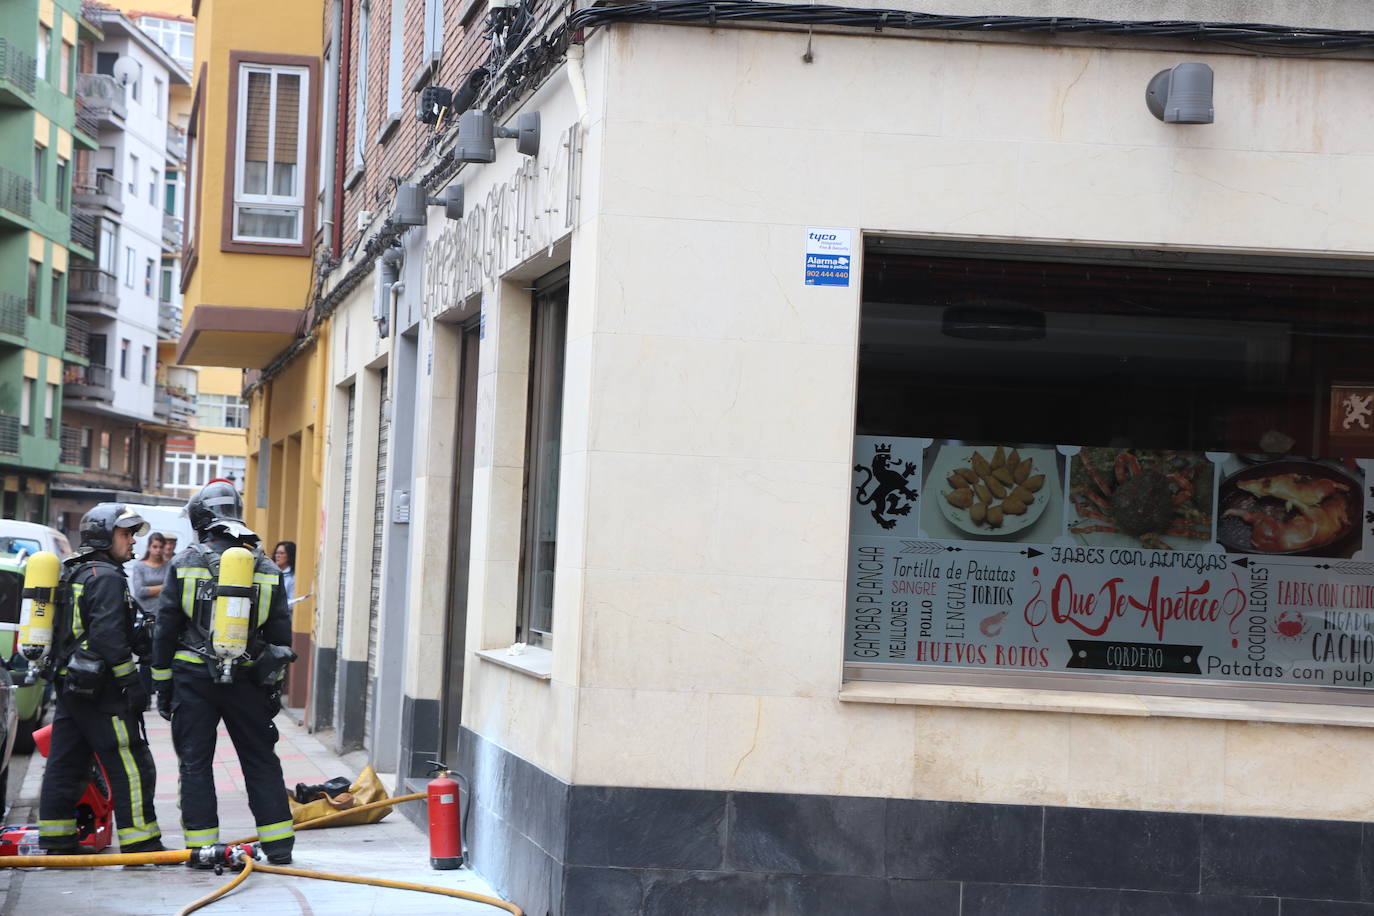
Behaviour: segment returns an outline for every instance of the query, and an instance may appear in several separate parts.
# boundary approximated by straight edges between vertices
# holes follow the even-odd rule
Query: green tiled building
[[[93,225],[72,218],[72,185],[79,158],[96,149],[94,122],[80,108],[76,90],[81,46],[100,34],[83,16],[80,0],[25,0],[0,4],[0,480],[0,516],[50,524],[48,486],[64,455],[61,421],[63,378],[82,374],[86,362],[81,322],[66,316],[67,281],[71,252],[94,258]],[[82,443],[67,442],[69,459]]]

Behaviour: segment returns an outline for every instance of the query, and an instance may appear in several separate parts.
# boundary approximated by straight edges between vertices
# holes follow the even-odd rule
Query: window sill
[[[365,173],[365,165],[357,165],[346,176],[343,183],[345,190],[352,190]]]
[[[379,145],[385,143],[400,123],[400,112],[389,112],[383,125],[380,131],[375,138],[375,143]]]
[[[431,81],[438,68],[439,59],[437,53],[428,61],[423,63],[412,79],[410,85],[410,92],[417,92]]]
[[[917,684],[866,681],[843,683],[838,698],[843,702],[992,709],[1096,715],[1193,718],[1291,724],[1324,725],[1374,728],[1374,708],[1300,703],[1046,690],[1020,688]]]
[[[552,653],[546,649],[535,647],[526,647],[520,655],[511,655],[508,648],[477,650],[475,654],[484,660],[539,680],[547,681],[551,679],[552,661]]]

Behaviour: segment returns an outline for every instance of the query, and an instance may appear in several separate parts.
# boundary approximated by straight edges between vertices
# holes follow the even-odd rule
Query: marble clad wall
[[[1368,255],[1374,217],[1351,187],[1366,186],[1374,164],[1374,121],[1344,116],[1361,97],[1365,63],[1244,56],[895,38],[816,36],[814,65],[799,63],[805,39],[778,33],[635,26],[597,36],[607,47],[599,190],[593,263],[575,259],[572,274],[595,286],[594,328],[584,364],[591,377],[585,468],[585,541],[571,548],[581,566],[560,576],[579,585],[573,784],[796,792],[1363,820],[1374,810],[1374,786],[1340,779],[1356,766],[1367,734],[1356,728],[843,703],[838,698],[859,289],[804,287],[801,248],[806,225],[989,239],[1079,240],[1094,244],[1282,253]],[[1149,76],[1184,59],[1206,61],[1216,70],[1216,125],[1166,126],[1148,114],[1142,98]]]

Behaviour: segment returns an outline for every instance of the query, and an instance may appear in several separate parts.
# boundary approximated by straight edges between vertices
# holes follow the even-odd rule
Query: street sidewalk
[[[234,877],[178,866],[106,867],[79,869],[0,869],[0,890],[5,896],[0,916],[19,913],[60,913],[64,916],[157,916],[174,913]],[[395,809],[384,821],[374,824],[307,831],[297,834],[293,867],[427,884],[496,896],[486,882],[469,870],[435,871],[428,866],[428,837]],[[254,874],[234,891],[200,911],[210,916],[237,914],[346,914],[350,916],[418,916],[422,914],[459,914],[463,916],[498,916],[504,911],[486,904],[431,894],[269,874]],[[276,718],[281,737],[277,746],[286,784],[317,783],[340,774],[356,780],[360,766],[354,754],[352,767],[283,714]],[[171,744],[170,725],[151,710],[144,718],[158,773],[156,805],[164,842],[170,849],[183,847],[177,800],[177,761]],[[226,732],[221,726],[216,752],[215,774],[222,840],[233,840],[256,833],[238,762]],[[12,806],[6,824],[36,823],[44,759],[35,753],[20,787],[11,785]]]

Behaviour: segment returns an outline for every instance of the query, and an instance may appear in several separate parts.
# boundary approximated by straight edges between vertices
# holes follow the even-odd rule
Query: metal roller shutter
[[[366,696],[365,694],[364,747],[371,748],[374,689],[374,681],[377,674],[377,654],[379,630],[379,602],[383,572],[382,568],[388,459],[390,408],[387,371],[383,369],[380,374],[380,390],[378,425],[378,436],[373,524],[373,542],[369,608]]]
[[[356,386],[349,386],[348,393],[344,461],[342,518],[338,573],[338,588],[336,634],[336,649],[338,664],[341,670],[345,660],[344,643],[345,618],[347,603],[348,571],[348,552],[351,541],[351,505],[355,424]],[[336,722],[342,721],[336,716]]]

